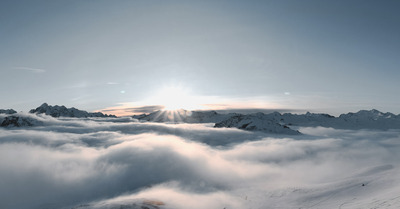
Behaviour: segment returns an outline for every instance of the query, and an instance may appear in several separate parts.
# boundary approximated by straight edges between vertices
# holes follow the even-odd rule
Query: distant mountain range
[[[236,128],[249,131],[260,131],[275,134],[287,134],[291,135],[298,134],[302,134],[298,131],[293,129],[293,127],[330,127],[340,129],[377,129],[381,130],[396,129],[400,129],[400,115],[396,115],[391,113],[384,113],[374,109],[372,110],[364,110],[354,113],[341,114],[338,118],[328,114],[320,113],[293,114],[289,113],[282,114],[278,112],[266,114],[262,113],[246,114],[231,113],[227,114],[221,114],[214,111],[189,111],[185,110],[171,111],[157,111],[149,114],[135,115],[132,117],[140,121],[170,123],[214,123],[214,128]],[[52,106],[45,103],[40,106],[29,111],[30,114],[42,114],[49,115],[53,117],[73,117],[77,118],[100,117],[117,117],[114,115],[110,115],[99,112],[92,113],[74,108],[67,108],[64,106]],[[4,110],[0,109],[0,126],[7,127],[31,126],[38,125],[33,118],[26,115],[22,115],[11,109]]]
[[[315,127],[319,126],[324,127],[329,127],[341,129],[377,129],[381,130],[394,129],[400,129],[400,115],[396,115],[391,113],[383,113],[375,109],[371,110],[364,110],[354,113],[341,114],[338,118],[328,114],[320,113],[293,114],[289,113],[282,114],[278,112],[274,112],[269,114],[260,113],[248,114],[239,114],[235,113],[225,114],[220,114],[215,111],[187,111],[183,110],[177,111],[159,111],[148,114],[138,115],[133,117],[139,120],[152,122],[195,123],[215,123],[215,127],[219,128],[224,127],[233,127],[245,130],[254,131],[260,131],[272,133],[299,134],[299,132],[291,129],[292,126]]]
[[[64,106],[59,106],[57,105],[53,106],[46,104],[48,103],[44,103],[35,109],[30,110],[29,113],[34,114],[42,114],[49,115],[53,117],[73,117],[77,118],[100,117],[117,117],[114,115],[110,115],[99,112],[90,113],[86,111],[80,110],[73,107],[71,108],[67,108]],[[11,127],[32,126],[36,126],[44,124],[35,118],[29,115],[23,114],[18,114],[15,110],[11,109],[4,110],[0,109],[0,127]]]
[[[80,110],[73,107],[71,108],[67,108],[64,106],[59,106],[57,105],[53,106],[46,104],[48,103],[43,103],[43,104],[35,109],[30,110],[29,113],[42,114],[42,113],[54,117],[75,117],[79,118],[96,117],[117,117],[114,115],[110,115],[99,112],[90,113],[86,111]]]

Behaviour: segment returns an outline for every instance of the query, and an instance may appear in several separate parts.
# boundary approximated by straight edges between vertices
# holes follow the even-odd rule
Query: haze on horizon
[[[2,0],[0,4],[0,60],[2,99],[0,109],[9,108],[26,111],[38,106],[44,102],[93,111],[114,108],[131,108],[174,105],[178,99],[192,102],[191,106],[200,106],[211,109],[239,108],[296,109],[340,113],[374,108],[386,112],[400,113],[400,97],[396,96],[400,90],[398,83],[400,60],[400,1],[318,1],[314,0],[296,1],[79,1],[25,1]],[[158,100],[165,89],[177,87],[185,92],[186,98],[176,96]]]

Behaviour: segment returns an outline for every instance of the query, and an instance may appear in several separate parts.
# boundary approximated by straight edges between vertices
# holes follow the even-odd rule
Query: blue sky
[[[0,69],[2,77],[0,84],[2,96],[0,107],[26,111],[43,103],[66,105],[92,111],[108,108],[153,105],[164,102],[153,99],[166,89],[178,87],[185,90],[186,100],[192,99],[205,104],[219,104],[223,107],[296,109],[336,113],[375,108],[400,114],[399,84],[400,72],[400,3],[396,1],[175,1],[4,1],[0,3]]]

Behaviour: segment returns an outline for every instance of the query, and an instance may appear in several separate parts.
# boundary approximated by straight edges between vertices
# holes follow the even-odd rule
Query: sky
[[[158,106],[218,109],[241,108],[255,108],[322,111],[335,114],[374,108],[400,114],[399,84],[400,72],[400,3],[396,1],[343,0],[265,1],[99,1],[1,0],[0,5],[0,50],[1,96],[0,109],[12,108],[18,111],[27,111],[45,102],[54,105],[64,105],[90,111],[120,109],[147,109]]]

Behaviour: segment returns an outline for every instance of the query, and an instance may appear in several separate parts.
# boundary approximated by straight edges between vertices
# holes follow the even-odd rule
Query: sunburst
[[[190,93],[189,89],[179,86],[169,86],[161,89],[156,93],[154,98],[153,99],[153,103],[162,105],[164,107],[163,110],[168,111],[175,111],[183,109],[185,110],[189,110],[200,109],[201,107],[199,104],[198,98],[192,94]]]

